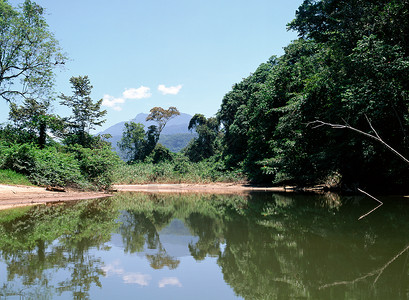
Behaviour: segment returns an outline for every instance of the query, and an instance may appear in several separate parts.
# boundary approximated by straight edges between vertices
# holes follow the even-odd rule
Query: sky
[[[283,48],[298,36],[294,31],[287,31],[286,24],[292,20],[302,0],[122,0],[115,1],[96,0],[39,0],[34,1],[46,9],[46,19],[50,29],[69,58],[63,69],[57,71],[55,90],[57,94],[72,95],[69,79],[73,76],[88,76],[93,86],[91,97],[96,101],[103,98],[103,109],[107,109],[106,122],[97,131],[101,131],[121,121],[129,121],[140,113],[148,113],[151,108],[157,106],[165,108],[176,106],[180,112],[191,114],[201,113],[208,117],[214,116],[220,107],[224,95],[231,90],[232,86],[255,71],[258,66],[274,55],[279,56],[284,53]],[[0,103],[0,123],[7,121],[8,106],[4,101]],[[54,112],[64,116],[69,115],[70,110],[60,107],[58,100],[54,104]],[[8,0],[15,7],[23,1]]]

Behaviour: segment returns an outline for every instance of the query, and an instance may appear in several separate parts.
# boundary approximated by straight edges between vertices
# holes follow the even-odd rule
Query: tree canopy
[[[29,97],[46,97],[52,90],[54,75],[53,70],[57,66],[65,63],[66,57],[61,51],[58,42],[50,31],[44,17],[44,8],[29,0],[25,0],[23,4],[17,8],[12,7],[7,0],[0,0],[0,96],[5,100],[10,101],[19,96],[24,98]]]
[[[72,84],[73,96],[67,96],[62,94],[58,97],[62,100],[61,104],[71,107],[73,115],[66,119],[67,125],[70,133],[66,142],[69,144],[74,144],[76,143],[85,146],[89,145],[92,139],[89,133],[90,130],[102,125],[107,120],[103,119],[107,112],[106,110],[101,110],[102,100],[101,99],[94,103],[90,96],[93,87],[90,83],[88,76],[79,76],[77,77],[71,77],[70,82]]]
[[[331,123],[347,123],[366,132],[373,131],[367,122],[369,118],[373,127],[382,138],[405,156],[409,154],[408,142],[409,118],[408,108],[409,80],[409,8],[409,1],[331,0],[312,1],[305,0],[297,11],[295,20],[289,24],[289,28],[298,31],[300,38],[287,46],[283,56],[271,59],[234,87],[225,97],[217,116],[225,131],[223,157],[228,164],[238,167],[242,165],[244,170],[252,180],[278,183],[307,184],[322,183],[328,178],[341,175],[343,183],[365,186],[405,185],[409,177],[408,168],[395,159],[386,149],[351,132],[320,127],[313,129],[308,123],[319,120]]]
[[[126,154],[126,157],[132,161],[136,161],[141,159],[142,157],[143,148],[145,140],[144,141],[145,135],[144,127],[142,124],[133,122],[127,122],[123,125],[125,125],[121,140],[118,144],[120,150]]]
[[[180,113],[176,107],[170,107],[166,110],[161,107],[155,107],[150,110],[150,113],[146,119],[146,121],[153,121],[157,123],[157,127],[158,137],[166,125],[169,120],[175,117],[180,114]]]
[[[195,162],[203,160],[215,155],[219,148],[218,142],[219,128],[219,124],[216,118],[207,118],[201,114],[195,114],[190,121],[188,127],[189,130],[195,130],[198,135],[196,138],[192,139],[184,151],[191,161]]]

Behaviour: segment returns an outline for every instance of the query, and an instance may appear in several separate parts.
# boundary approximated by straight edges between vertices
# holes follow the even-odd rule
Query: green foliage
[[[50,100],[40,101],[26,97],[22,105],[19,106],[14,103],[10,103],[9,119],[14,123],[14,129],[19,131],[20,133],[25,132],[24,136],[28,136],[32,137],[30,141],[34,142],[41,148],[45,147],[47,139],[47,130],[49,130],[56,136],[62,135],[63,127],[63,122],[59,116],[51,114],[48,112],[50,108]],[[29,142],[27,139],[23,142]]]
[[[30,144],[16,144],[12,146],[0,144],[0,169],[11,170],[27,177],[31,183],[38,185],[69,186],[86,189],[96,188],[101,189],[108,188],[112,182],[112,176],[114,168],[120,163],[120,159],[108,147],[92,149],[82,147],[78,145],[67,148],[65,147],[48,147],[41,149],[34,145]]]
[[[86,181],[80,171],[78,162],[72,154],[62,152],[53,147],[51,147],[40,150],[36,146],[28,144],[23,144],[21,145],[14,145],[6,149],[2,148],[1,154],[3,162],[1,166],[2,169],[9,169],[24,175],[34,184],[39,185],[55,185],[59,186],[74,185],[78,185],[83,188]]]
[[[219,124],[216,118],[206,118],[201,114],[195,114],[192,118],[189,123],[188,130],[195,130],[198,136],[189,142],[188,146],[182,151],[191,161],[196,162],[209,158],[213,156],[220,150],[219,139]]]
[[[171,154],[170,150],[161,144],[157,143],[155,147],[152,152],[145,160],[153,163],[154,164],[160,163],[161,162],[172,161],[173,159],[172,152]]]
[[[94,186],[100,189],[104,189],[108,188],[111,184],[113,179],[113,170],[120,164],[120,160],[118,156],[111,151],[110,147],[97,148],[95,149],[86,148],[76,145],[68,148],[69,153],[73,153],[79,164],[79,169],[81,170],[81,174]]]
[[[73,115],[65,120],[66,121],[69,132],[65,143],[69,145],[78,144],[87,147],[92,146],[92,137],[89,133],[89,130],[94,129],[98,126],[101,126],[106,120],[102,119],[108,111],[104,110],[101,111],[102,99],[94,103],[90,96],[92,88],[88,76],[79,76],[77,77],[70,77],[70,83],[72,84],[73,96],[67,96],[63,94],[59,96],[62,105],[65,105],[71,108]]]
[[[57,65],[65,63],[66,57],[62,53],[57,41],[49,30],[44,17],[45,13],[43,8],[30,0],[25,0],[23,4],[18,8],[13,8],[6,0],[0,1],[0,43],[1,47],[0,64],[0,97],[8,101],[12,100],[18,96],[29,97],[35,96],[47,98],[52,91],[52,88],[54,75],[53,71]]]
[[[284,56],[261,65],[256,72],[233,87],[232,91],[227,94],[217,115],[225,131],[223,142],[223,158],[228,166],[244,170],[253,181],[300,184],[316,184],[335,173],[340,174],[343,183],[377,187],[399,185],[406,186],[409,179],[409,168],[397,162],[387,150],[351,132],[326,128],[311,128],[308,124],[316,119],[331,123],[346,123],[367,132],[372,132],[366,118],[370,120],[379,135],[402,154],[408,157],[409,103],[409,39],[407,34],[401,34],[409,29],[408,1],[369,1],[365,0],[343,1],[328,0],[314,1],[305,0],[297,12],[295,20],[289,24],[289,28],[297,30],[301,37],[286,47]],[[396,20],[401,20],[397,27]]]
[[[221,107],[217,114],[217,120],[223,125],[224,133],[222,142],[223,146],[223,156],[228,167],[237,167],[246,158],[249,130],[250,113],[247,106],[251,99],[261,87],[270,73],[272,69],[277,63],[275,57],[272,57],[268,62],[259,66],[255,73],[246,78],[241,82],[234,85],[231,91],[224,96]]]
[[[174,154],[172,161],[165,161],[157,163],[147,162],[140,162],[129,165],[121,165],[115,168],[113,182],[116,184],[133,184],[162,183],[200,183],[223,182],[243,182],[247,178],[238,170],[230,171],[226,170],[223,163],[212,158],[195,163],[190,161],[188,158],[180,154]]]
[[[135,161],[143,159],[143,149],[145,141],[144,139],[145,135],[144,127],[141,123],[127,122],[124,124],[125,128],[122,135],[121,141],[117,144],[122,153],[124,153],[126,158],[132,161]]]

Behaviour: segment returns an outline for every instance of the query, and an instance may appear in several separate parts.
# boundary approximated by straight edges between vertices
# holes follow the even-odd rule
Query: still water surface
[[[378,204],[366,197],[340,197],[335,195],[253,194],[248,196],[204,195],[154,195],[123,193],[109,199],[21,209],[0,212],[0,299],[296,299],[407,299],[409,295],[408,249],[409,245],[409,203],[403,198],[383,198],[386,204],[362,220],[357,219]]]

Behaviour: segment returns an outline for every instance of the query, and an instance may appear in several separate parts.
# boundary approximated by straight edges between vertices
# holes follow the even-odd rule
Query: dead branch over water
[[[393,262],[403,254],[409,249],[409,245],[408,245],[390,260],[380,268],[369,273],[365,275],[349,281],[340,281],[328,284],[323,285],[319,287],[319,290],[335,286],[342,285],[354,284],[355,283],[366,279],[367,278],[377,275],[375,279],[374,280],[373,285],[375,285],[378,280],[387,267],[391,265],[392,261]]]
[[[377,209],[384,204],[383,203],[383,202],[374,197],[366,192],[358,188],[358,192],[359,191],[364,194],[375,200],[379,203],[380,203],[379,205],[367,213],[359,217],[358,220],[360,220],[365,217],[369,215],[371,213]]]

